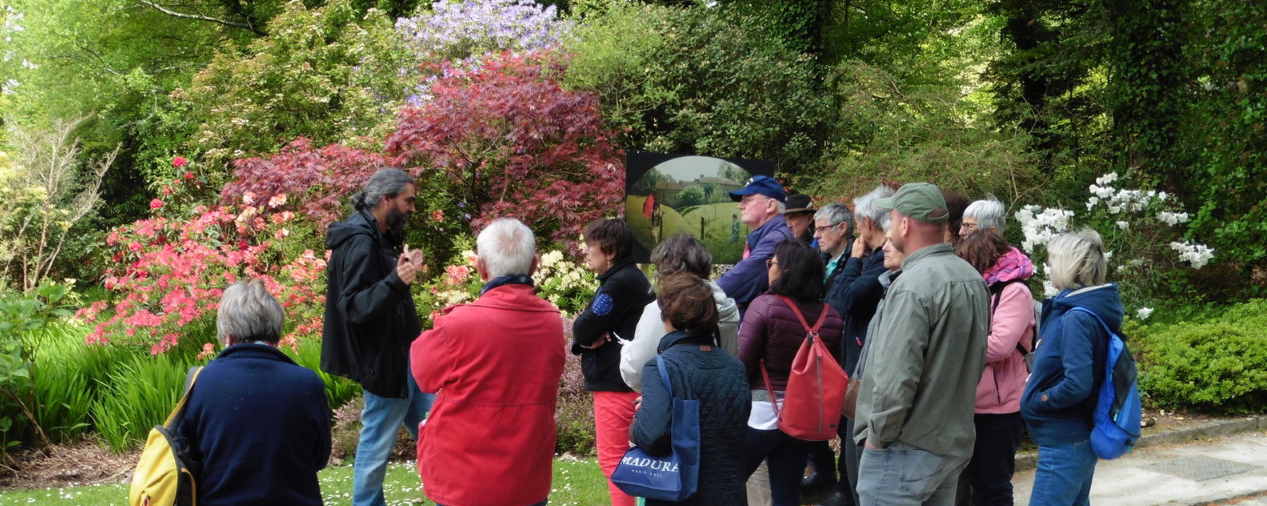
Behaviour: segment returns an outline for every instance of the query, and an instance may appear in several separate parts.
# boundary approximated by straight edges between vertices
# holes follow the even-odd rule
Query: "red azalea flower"
[[[165,205],[163,201],[156,198],[157,199],[153,199],[150,203],[150,208],[155,210],[161,208]]]
[[[172,166],[176,168],[180,168],[185,166],[189,163],[187,159],[183,157],[178,156],[173,158],[171,162]]]

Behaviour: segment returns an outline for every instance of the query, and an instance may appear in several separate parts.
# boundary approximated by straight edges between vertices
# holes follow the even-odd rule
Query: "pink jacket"
[[[1018,413],[1020,409],[1020,401],[1028,375],[1023,356],[1016,348],[1020,342],[1026,350],[1033,350],[1034,324],[1033,298],[1026,283],[1009,283],[997,294],[995,287],[1008,281],[1028,279],[1033,273],[1033,266],[1028,257],[1015,248],[1011,248],[983,275],[988,285],[992,287],[991,305],[995,308],[988,337],[985,365],[977,390],[975,413],[992,414]]]

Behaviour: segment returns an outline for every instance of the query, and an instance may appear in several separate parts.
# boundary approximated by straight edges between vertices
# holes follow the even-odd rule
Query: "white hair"
[[[489,279],[509,275],[530,275],[535,253],[535,238],[533,232],[519,220],[512,218],[499,218],[488,224],[479,234],[477,240],[477,255],[484,263]]]
[[[786,210],[786,203],[773,198],[766,197],[775,203],[776,207],[776,214],[783,214]]]
[[[1006,209],[1003,203],[993,198],[987,198],[987,199],[974,201],[966,208],[963,214],[963,218],[972,218],[976,220],[977,227],[982,230],[989,229],[993,229],[1003,233],[1006,222]]]
[[[1051,240],[1047,246],[1052,285],[1059,290],[1073,289],[1104,284],[1107,274],[1107,260],[1103,251],[1103,245],[1100,234],[1088,228],[1079,231],[1062,234]]]
[[[879,185],[870,192],[854,199],[854,216],[858,219],[869,219],[877,226],[882,229],[887,228],[888,214],[888,210],[882,209],[876,206],[876,200],[883,198],[889,198],[895,193],[893,189],[885,185]]]
[[[284,309],[268,291],[259,279],[247,282],[237,282],[227,288],[222,294],[217,314],[217,335],[222,343],[228,344],[228,338],[232,337],[239,341],[263,341],[274,344],[279,341],[283,329]]]

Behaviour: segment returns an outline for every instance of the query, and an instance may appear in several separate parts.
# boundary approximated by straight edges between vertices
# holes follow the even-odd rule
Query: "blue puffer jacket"
[[[1117,333],[1123,320],[1123,309],[1116,283],[1070,291],[1066,290],[1044,303],[1039,345],[1036,349],[1032,371],[1021,399],[1021,411],[1033,440],[1040,445],[1058,445],[1084,441],[1089,437],[1098,386],[1102,383],[1106,356],[1107,335],[1095,318],[1084,313],[1070,311],[1075,307],[1084,307],[1095,313]]]

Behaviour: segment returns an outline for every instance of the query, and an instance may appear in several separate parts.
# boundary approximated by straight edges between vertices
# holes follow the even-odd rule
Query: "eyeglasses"
[[[963,222],[965,223],[961,223],[960,230],[963,232],[972,232],[978,230],[978,225],[974,223]]]
[[[767,268],[771,267],[772,266],[778,265],[778,264],[777,260],[773,258],[770,258],[765,261]]]

